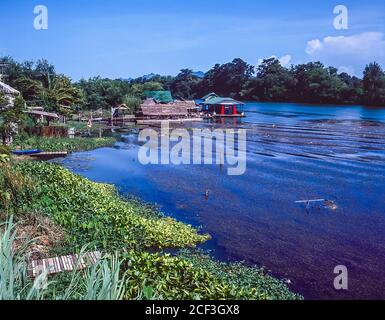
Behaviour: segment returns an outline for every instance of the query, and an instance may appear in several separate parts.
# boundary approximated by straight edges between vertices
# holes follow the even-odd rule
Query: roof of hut
[[[8,85],[0,81],[0,91],[6,94],[15,95],[19,95],[20,93],[20,92]]]
[[[130,109],[126,104],[122,104],[117,107],[113,109],[117,110],[130,110]]]
[[[30,110],[26,111],[27,114],[35,116],[41,116],[49,118],[57,119],[61,118],[55,113],[51,113],[43,111],[33,110]]]
[[[244,103],[230,98],[217,97],[203,102],[202,104],[207,105],[244,105]]]
[[[162,103],[166,104],[170,103],[174,101],[172,97],[172,95],[170,91],[145,91],[144,94],[146,98],[150,98],[155,100],[158,103]]]
[[[201,98],[201,100],[206,100],[214,98],[219,97],[216,93],[212,92],[208,94]]]

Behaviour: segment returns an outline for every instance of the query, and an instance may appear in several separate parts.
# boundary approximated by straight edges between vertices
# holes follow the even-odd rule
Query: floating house
[[[136,116],[137,120],[180,120],[194,118],[199,117],[196,103],[193,101],[182,101],[173,99],[170,91],[146,91],[144,95],[148,97],[141,105],[136,112]]]
[[[212,93],[202,98],[203,101],[200,104],[202,108],[202,112],[207,116],[212,117],[244,117],[243,108],[245,103],[229,98],[220,97],[213,93]]]
[[[139,119],[157,119],[161,120],[174,119],[187,118],[189,115],[189,110],[190,106],[185,103],[178,103],[162,104],[153,99],[146,99],[137,111],[136,116]]]

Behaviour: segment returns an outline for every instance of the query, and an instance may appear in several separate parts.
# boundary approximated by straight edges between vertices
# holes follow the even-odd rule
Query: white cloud
[[[307,54],[312,54],[318,50],[322,49],[322,45],[323,46],[320,40],[317,39],[315,40],[308,41],[306,51]]]
[[[287,66],[290,64],[292,57],[292,56],[288,54],[284,56],[279,59],[280,62],[282,66],[286,67]]]
[[[370,62],[375,61],[379,62],[381,64],[385,64],[385,41],[384,34],[379,32],[366,32],[364,33],[348,36],[330,36],[326,37],[321,40],[315,39],[307,42],[306,52],[311,59],[312,60],[319,60],[328,65],[336,66],[343,70],[353,73],[356,71],[361,73],[365,65]]]

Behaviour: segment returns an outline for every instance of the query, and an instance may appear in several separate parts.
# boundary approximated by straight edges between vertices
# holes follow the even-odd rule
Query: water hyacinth
[[[48,278],[44,274],[34,281],[26,277],[26,258],[21,251],[14,253],[11,249],[15,234],[9,231],[2,237],[6,239],[2,245],[3,255],[1,284],[4,289],[2,297],[11,299],[102,300],[137,299],[250,299],[254,300],[277,299],[297,299],[302,298],[290,292],[286,285],[256,269],[243,266],[218,263],[210,258],[184,252],[175,256],[163,253],[162,248],[184,248],[193,247],[209,239],[209,235],[201,235],[193,227],[164,216],[150,206],[142,204],[136,200],[122,198],[112,185],[94,183],[57,165],[47,163],[23,161],[8,168],[21,175],[30,181],[32,185],[28,192],[15,188],[15,198],[8,206],[20,206],[29,212],[39,212],[49,217],[66,232],[65,246],[59,250],[64,254],[79,252],[81,257],[88,248],[103,250],[107,255],[100,261],[84,270],[59,274]],[[121,252],[118,257],[114,252]],[[12,269],[8,264],[12,261]]]
[[[150,208],[142,206],[135,201],[129,201],[120,197],[113,186],[95,183],[72,173],[58,165],[36,162],[23,162],[17,166],[18,170],[24,174],[31,177],[36,185],[34,199],[30,204],[31,208],[41,210],[53,218],[57,223],[65,228],[73,241],[81,245],[85,243],[94,242],[100,247],[117,247],[156,247],[160,248],[183,247],[192,247],[207,240],[209,235],[201,235],[192,227],[179,222],[169,217],[159,218],[159,214]]]

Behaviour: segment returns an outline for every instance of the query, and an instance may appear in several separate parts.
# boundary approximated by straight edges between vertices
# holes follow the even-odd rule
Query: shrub
[[[114,144],[116,140],[113,138],[85,138],[77,137],[72,139],[70,138],[55,138],[32,136],[27,136],[22,139],[18,137],[13,144],[19,146],[23,149],[37,149],[42,150],[48,152],[59,152],[63,151],[72,152],[90,150],[106,146],[110,146]]]
[[[18,212],[23,210],[26,204],[30,201],[34,186],[31,179],[25,176],[21,173],[13,169],[12,164],[4,163],[0,165],[0,210],[2,210],[14,212]]]
[[[0,155],[10,155],[11,151],[9,147],[7,146],[0,145]]]

